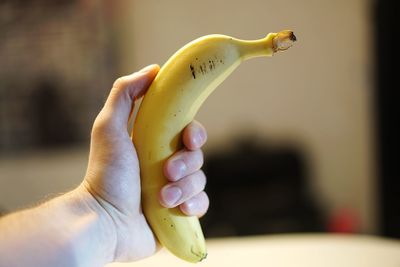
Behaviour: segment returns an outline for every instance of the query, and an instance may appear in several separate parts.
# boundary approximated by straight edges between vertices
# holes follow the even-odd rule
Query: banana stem
[[[289,30],[285,30],[277,33],[269,33],[265,38],[257,40],[237,40],[238,44],[240,48],[242,59],[246,60],[251,58],[263,56],[271,56],[278,51],[282,51],[286,50],[292,46],[297,39],[293,32]]]

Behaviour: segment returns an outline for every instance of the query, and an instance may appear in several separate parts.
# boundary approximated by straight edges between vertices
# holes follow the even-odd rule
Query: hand
[[[134,101],[144,95],[159,70],[158,65],[152,65],[136,73],[117,79],[103,108],[94,122],[91,138],[91,145],[88,168],[85,179],[80,189],[88,193],[98,205],[98,209],[107,222],[105,226],[111,224],[115,234],[109,241],[115,244],[114,261],[133,261],[154,254],[157,249],[157,242],[141,210],[141,197],[139,164],[136,152],[128,131],[128,123],[132,113]],[[208,209],[209,201],[204,189],[206,178],[200,169],[203,163],[203,155],[201,149],[207,137],[204,127],[199,123],[195,121],[187,126],[183,133],[183,139],[184,149],[174,154],[165,164],[164,173],[169,182],[160,192],[159,199],[162,205],[169,208],[178,206],[185,214],[190,215],[202,216]]]

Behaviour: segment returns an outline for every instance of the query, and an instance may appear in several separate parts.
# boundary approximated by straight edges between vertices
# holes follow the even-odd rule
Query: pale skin
[[[124,262],[138,260],[153,255],[160,248],[141,209],[140,194],[140,176],[139,163],[134,146],[129,136],[128,125],[135,100],[143,96],[159,70],[159,65],[150,65],[139,72],[117,79],[104,106],[94,122],[91,137],[91,144],[87,171],[81,184],[75,189],[60,196],[29,209],[16,212],[0,218],[0,267],[29,266],[51,267],[58,266],[74,266],[97,267],[116,261]],[[193,121],[184,130],[182,138],[185,148],[171,156],[164,165],[164,172],[168,182],[161,190],[158,197],[161,204],[166,207],[178,207],[186,214],[200,217],[206,213],[209,205],[209,200],[204,190],[206,178],[201,169],[203,162],[203,155],[201,149],[207,138],[206,131],[200,123]]]

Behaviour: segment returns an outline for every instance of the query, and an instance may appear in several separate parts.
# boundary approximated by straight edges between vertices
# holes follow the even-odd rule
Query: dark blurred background
[[[203,1],[200,6],[189,1],[98,1],[94,0],[56,1],[45,0],[17,1],[1,0],[0,8],[0,213],[10,212],[71,188],[81,181],[86,168],[91,125],[106,97],[114,79],[152,63],[162,64],[177,49],[190,40],[205,34],[222,33],[245,39],[258,39],[269,32],[289,28],[294,30],[299,40],[291,50],[268,59],[263,58],[244,63],[206,102],[196,118],[208,128],[209,140],[205,148],[205,171],[208,177],[207,192],[211,200],[210,210],[202,220],[206,237],[306,232],[347,232],[400,237],[400,186],[395,156],[399,148],[397,127],[399,108],[395,102],[397,49],[395,39],[399,32],[395,19],[395,2],[390,0],[318,1],[305,0],[261,1]]]

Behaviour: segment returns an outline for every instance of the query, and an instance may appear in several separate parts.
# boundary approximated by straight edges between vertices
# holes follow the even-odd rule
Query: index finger
[[[202,124],[197,121],[194,120],[184,129],[182,139],[183,137],[183,143],[185,147],[189,150],[196,150],[202,147],[205,143],[207,139],[207,134],[206,130]]]

